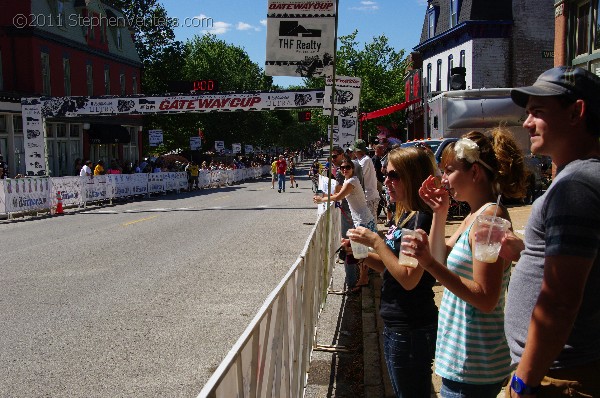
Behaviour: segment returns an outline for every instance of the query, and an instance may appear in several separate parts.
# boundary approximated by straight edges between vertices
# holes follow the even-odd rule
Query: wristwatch
[[[531,395],[536,394],[539,390],[540,386],[539,385],[534,387],[530,386],[529,386],[521,379],[515,374],[512,378],[511,383],[511,387],[516,393],[524,395]]]

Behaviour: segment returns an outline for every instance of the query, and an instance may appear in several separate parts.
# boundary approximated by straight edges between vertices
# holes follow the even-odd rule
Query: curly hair
[[[398,148],[389,152],[388,157],[388,163],[392,165],[399,176],[405,190],[405,201],[396,203],[396,222],[404,211],[414,211],[431,212],[431,208],[422,200],[418,192],[424,180],[429,176],[435,174],[434,165],[428,152],[428,150],[414,147],[408,147],[404,148]]]
[[[527,184],[527,174],[523,155],[510,131],[503,127],[498,127],[493,129],[487,134],[476,131],[472,131],[462,136],[462,138],[467,138],[476,143],[479,148],[479,156],[481,160],[491,167],[491,171],[486,167],[482,167],[493,185],[495,193],[499,193],[508,198],[521,198],[525,196]],[[444,150],[441,163],[444,168],[450,162],[456,159],[455,143],[451,143]],[[458,159],[466,169],[470,169],[473,164],[463,159]]]

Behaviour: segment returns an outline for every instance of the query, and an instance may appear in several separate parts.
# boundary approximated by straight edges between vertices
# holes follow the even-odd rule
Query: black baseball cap
[[[590,112],[600,116],[600,77],[582,68],[567,66],[559,66],[543,72],[532,86],[517,88],[511,90],[511,98],[517,105],[525,108],[528,102],[529,96],[566,96],[575,99],[581,99],[585,101]]]

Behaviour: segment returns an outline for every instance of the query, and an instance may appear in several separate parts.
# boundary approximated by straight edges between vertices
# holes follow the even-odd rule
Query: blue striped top
[[[501,294],[496,308],[490,313],[484,313],[445,289],[441,303],[439,314],[436,348],[436,373],[444,378],[459,382],[471,384],[492,384],[504,380],[510,373],[511,365],[508,347],[504,332],[504,314],[505,294],[509,281],[511,267],[506,267],[503,276]],[[473,280],[473,257],[468,238],[472,224],[460,236],[449,254],[447,261],[447,268],[465,279]]]

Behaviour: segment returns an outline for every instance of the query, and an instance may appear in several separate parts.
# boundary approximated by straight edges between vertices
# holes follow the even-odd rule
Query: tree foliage
[[[340,45],[336,53],[336,75],[361,77],[362,81],[360,108],[360,113],[366,113],[396,104],[404,102],[404,80],[408,64],[404,54],[404,50],[397,51],[390,45],[387,37],[383,35],[374,38],[361,49],[356,38],[359,31],[354,30],[353,34],[339,37]],[[404,112],[397,112],[390,115],[376,119],[372,121],[363,123],[363,132],[368,132],[371,142],[377,133],[377,126],[384,126],[390,130],[395,131],[404,130],[406,125]],[[315,88],[324,86],[324,79],[306,79],[307,86]],[[322,122],[329,123],[328,118],[322,118]]]

